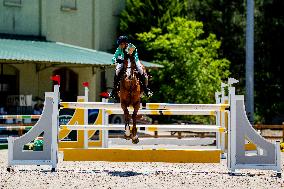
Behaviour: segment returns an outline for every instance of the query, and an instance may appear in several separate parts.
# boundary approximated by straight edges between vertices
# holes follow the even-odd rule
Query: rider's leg
[[[139,76],[140,83],[143,89],[145,95],[149,97],[152,96],[152,92],[151,91],[148,87],[148,79],[146,75],[144,74],[140,74],[140,73],[138,74]]]
[[[110,97],[115,98],[117,101],[118,97],[118,94],[117,94],[119,90],[119,86],[121,78],[123,71],[122,73],[123,64],[117,64],[116,69],[116,70],[113,83],[113,90],[111,92]]]
[[[152,92],[151,91],[148,87],[148,78],[146,74],[147,73],[144,73],[143,67],[140,61],[137,61],[136,64],[137,69],[139,74],[138,73],[139,77],[140,83],[142,86],[144,92],[147,97],[152,96]]]

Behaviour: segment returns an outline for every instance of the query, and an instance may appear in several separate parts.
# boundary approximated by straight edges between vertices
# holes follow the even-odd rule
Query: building
[[[124,7],[124,0],[47,0],[0,0],[0,106],[6,106],[8,101],[16,101],[17,96],[24,98],[28,95],[32,95],[32,98],[38,97],[43,98],[46,91],[51,91],[53,85],[49,78],[53,75],[59,74],[62,80],[61,87],[61,93],[63,100],[71,101],[75,101],[77,96],[85,94],[81,82],[89,82],[90,86],[89,101],[98,101],[100,92],[107,90],[112,84],[113,72],[114,67],[110,64],[112,55],[111,50],[115,46],[116,31],[118,24],[118,15]],[[160,67],[157,65],[145,62],[146,67]],[[24,113],[17,111],[19,114]]]

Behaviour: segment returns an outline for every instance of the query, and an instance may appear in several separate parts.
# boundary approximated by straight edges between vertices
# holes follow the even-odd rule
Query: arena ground
[[[251,188],[255,189],[266,188],[275,189],[280,188],[284,188],[284,179],[275,177],[273,171],[249,170],[241,170],[241,174],[237,176],[228,176],[226,165],[226,160],[221,160],[221,164],[188,164],[166,163],[124,163],[102,162],[63,162],[60,153],[57,172],[50,172],[50,166],[17,166],[12,173],[6,172],[7,158],[7,150],[0,150],[0,188],[15,188],[19,189],[24,188],[84,188],[141,188],[160,188],[164,189],[169,188],[174,188],[178,189],[183,188],[219,188]],[[284,155],[282,152],[282,170],[283,172]]]

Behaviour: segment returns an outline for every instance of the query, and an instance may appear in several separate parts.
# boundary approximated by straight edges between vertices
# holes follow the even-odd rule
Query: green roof
[[[111,60],[113,55],[109,53],[81,47],[62,43],[58,42],[50,42],[32,41],[18,40],[4,39],[0,39],[0,62],[5,62],[9,61],[16,62],[28,62],[51,63],[66,63],[87,65],[102,66],[112,66],[112,62]],[[144,61],[141,62],[147,67],[150,68],[164,67],[163,66]]]

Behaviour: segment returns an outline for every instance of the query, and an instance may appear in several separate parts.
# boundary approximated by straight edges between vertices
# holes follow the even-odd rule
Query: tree
[[[221,43],[222,42],[216,40],[216,36],[210,33],[208,37],[204,37],[203,25],[201,22],[191,21],[184,18],[176,17],[171,24],[168,25],[166,32],[162,33],[162,28],[152,28],[149,32],[145,32],[138,34],[138,39],[145,43],[148,51],[154,52],[155,56],[155,62],[163,65],[164,68],[151,72],[153,76],[151,81],[155,94],[152,99],[155,101],[185,103],[214,103],[214,92],[220,89],[221,81],[227,79],[230,73],[228,70],[230,63],[228,60],[219,58],[218,53]]]
[[[232,77],[239,79],[242,86],[244,86],[245,70],[245,31],[246,23],[245,0],[234,0],[230,1],[218,0],[188,0],[189,13],[188,17],[195,20],[204,22],[204,27],[205,33],[212,33],[216,34],[218,40],[221,40],[222,44],[220,48],[220,54],[225,57],[231,61],[230,69],[232,73]]]
[[[280,124],[283,122],[284,104],[283,100],[284,92],[284,81],[280,74],[283,73],[283,67],[281,62],[284,45],[283,35],[284,29],[283,16],[284,0],[255,0],[255,25],[254,29],[255,37],[254,59],[255,71],[255,95],[256,121],[264,123],[269,123]],[[204,22],[205,33],[210,32],[215,33],[222,42],[221,50],[221,54],[232,62],[230,68],[233,77],[240,79],[242,88],[245,89],[245,45],[246,1],[240,0],[227,1],[221,0],[188,0],[189,14],[189,18]],[[241,93],[245,93],[244,89]]]
[[[126,4],[125,9],[120,13],[119,35],[128,35],[131,41],[135,43],[138,48],[141,56],[145,60],[151,60],[152,56],[149,52],[145,52],[145,47],[143,43],[137,39],[137,33],[148,32],[153,27],[157,27],[163,29],[161,30],[166,30],[168,24],[172,22],[173,18],[177,16],[182,17],[187,16],[187,1],[183,0],[173,0],[175,1],[169,0],[126,0]]]
[[[284,120],[284,102],[283,98],[284,94],[284,77],[282,75],[284,71],[284,67],[282,62],[284,45],[284,18],[283,14],[284,2],[283,0],[277,0],[269,1],[257,0],[255,4],[256,9],[255,14],[255,77],[256,113],[260,117],[259,121],[263,123],[274,124],[281,124]]]
[[[238,93],[245,93],[245,44],[246,10],[246,1],[242,0],[234,0],[230,1],[218,0],[180,0],[176,1],[164,0],[126,0],[126,9],[122,12],[120,22],[120,34],[127,34],[138,45],[140,58],[151,61],[157,51],[147,51],[145,45],[140,41],[136,40],[136,33],[149,32],[152,27],[160,28],[162,34],[167,33],[167,26],[173,21],[173,17],[182,17],[193,20],[201,21],[204,25],[204,30],[203,37],[212,33],[216,34],[216,38],[222,42],[218,52],[221,57],[225,57],[231,62],[230,66],[231,76],[240,80],[240,84],[238,88]],[[255,0],[255,71],[255,104],[257,119],[265,123],[274,123],[278,124],[283,122],[284,102],[283,103],[284,89],[284,81],[281,75],[283,72],[282,58],[284,22],[283,15],[284,0]],[[276,116],[282,119],[274,122]]]

